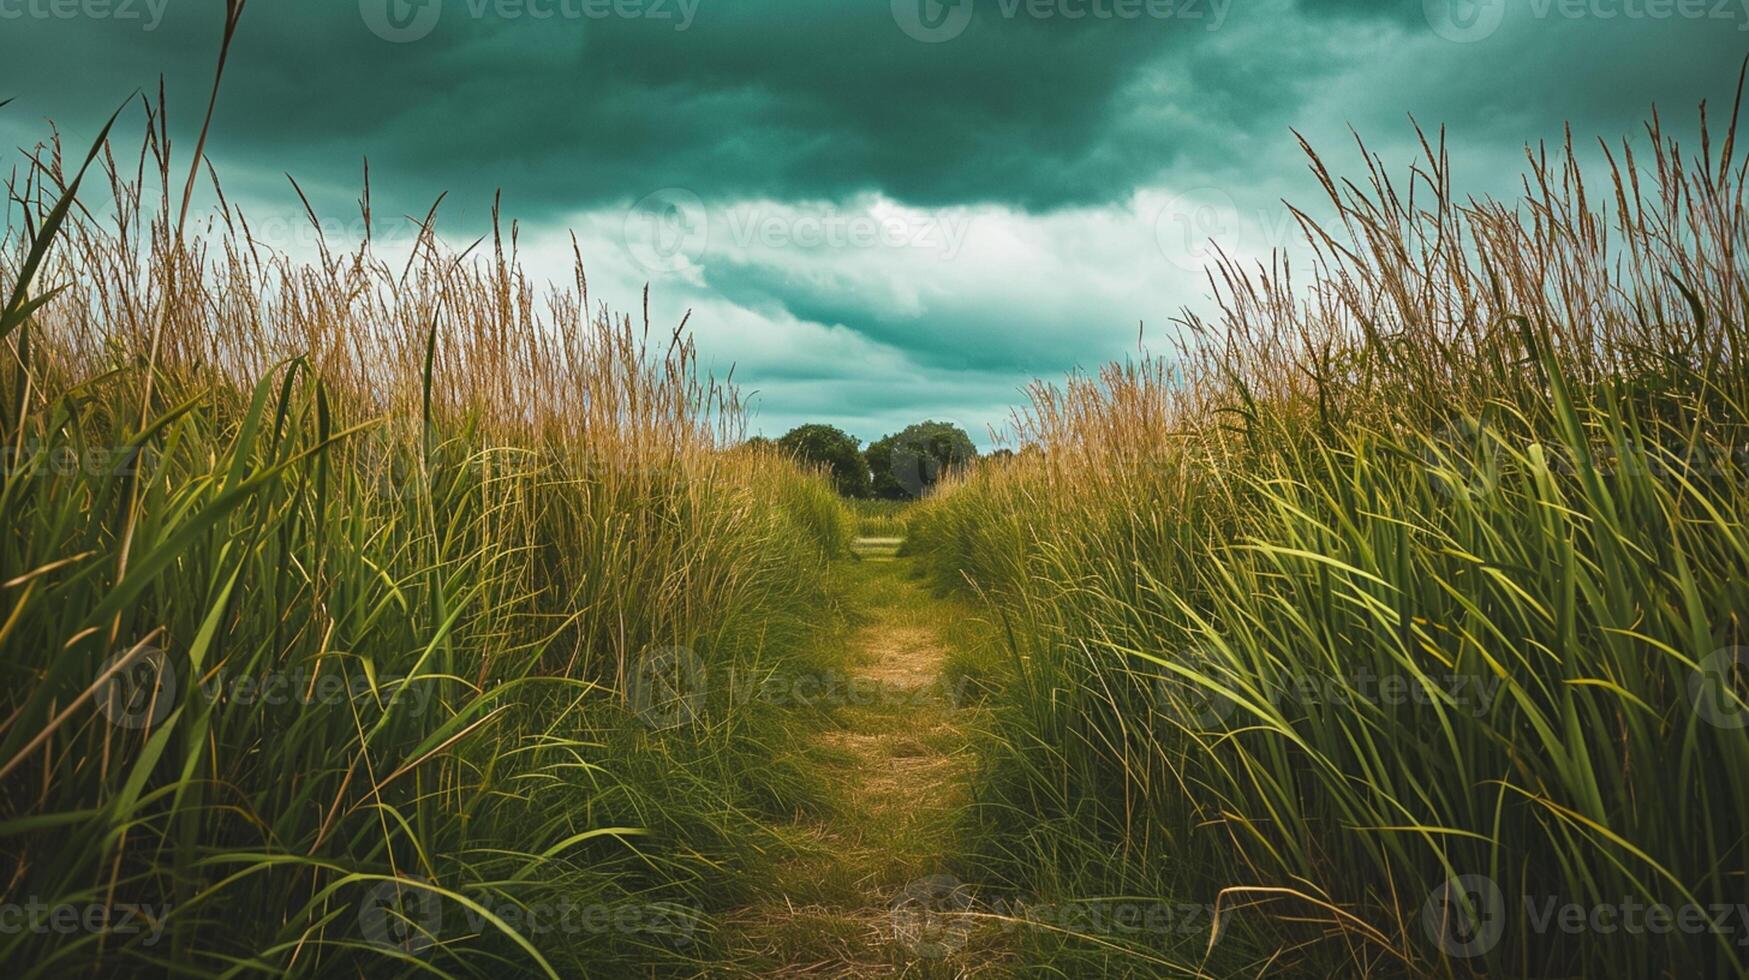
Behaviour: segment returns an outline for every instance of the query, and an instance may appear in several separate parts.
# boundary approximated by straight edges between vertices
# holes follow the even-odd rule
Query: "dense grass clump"
[[[223,203],[197,235],[172,201],[168,146],[151,124],[139,179],[103,145],[86,173],[51,148],[14,180],[0,275],[4,361],[0,368],[0,511],[0,880],[29,925],[0,931],[0,960],[24,974],[87,975],[161,968],[184,972],[567,974],[698,963],[710,950],[712,911],[734,898],[732,871],[759,843],[759,819],[806,804],[806,779],[789,763],[781,721],[716,682],[791,657],[811,630],[824,561],[846,549],[851,527],[829,486],[774,454],[741,449],[735,391],[699,377],[684,329],[656,334],[592,305],[580,265],[573,287],[542,294],[518,270],[515,232],[487,240],[484,257],[446,253],[426,223],[410,261],[390,263],[365,244],[324,243],[319,261],[299,264],[260,245],[243,215]]]
[[[915,511],[914,502],[876,499],[850,499],[845,502],[853,515],[856,534],[860,536],[882,538],[903,538],[907,533],[910,519]]]
[[[1251,270],[1226,261],[1211,273],[1221,312],[1213,322],[1187,315],[1184,349],[1034,390],[1015,427],[1025,451],[1000,466],[984,466],[922,507],[911,543],[945,583],[971,582],[990,601],[1010,647],[980,817],[992,867],[1016,887],[1063,898],[1160,893],[1221,908],[1219,931],[1126,938],[1205,969],[1513,976],[1726,976],[1747,968],[1749,714],[1739,662],[1749,602],[1749,332],[1742,160],[1705,136],[1698,153],[1688,156],[1652,122],[1649,161],[1605,146],[1608,181],[1587,183],[1571,151],[1532,153],[1522,201],[1456,200],[1442,144],[1433,142],[1406,181],[1392,183],[1370,156],[1364,181],[1337,180],[1314,153],[1311,167],[1340,217],[1340,235],[1301,221],[1317,261],[1310,282],[1291,283],[1286,265]]]

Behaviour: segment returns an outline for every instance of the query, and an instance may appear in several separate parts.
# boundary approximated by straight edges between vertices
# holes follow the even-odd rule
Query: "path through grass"
[[[778,831],[793,850],[773,863],[756,902],[727,919],[729,952],[748,975],[956,977],[997,975],[1004,958],[988,939],[967,930],[967,920],[953,911],[969,904],[959,880],[958,818],[968,800],[975,708],[965,707],[945,669],[954,636],[950,624],[967,622],[967,611],[951,600],[936,599],[909,571],[909,560],[893,556],[895,541],[858,540],[858,560],[839,563],[834,590],[843,608],[842,650],[822,676],[797,678],[784,687],[796,702],[822,706],[808,754],[832,789],[823,817],[802,818]]]

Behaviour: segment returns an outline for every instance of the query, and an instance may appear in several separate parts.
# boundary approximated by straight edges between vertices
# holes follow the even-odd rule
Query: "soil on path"
[[[954,877],[956,821],[968,801],[972,719],[943,672],[949,651],[943,626],[966,612],[934,596],[908,573],[908,561],[893,558],[893,540],[859,540],[858,558],[842,569],[841,599],[849,622],[840,677],[819,684],[833,703],[816,732],[811,753],[834,790],[827,816],[778,828],[792,855],[776,863],[758,901],[724,921],[733,961],[748,975],[800,977],[986,977],[1001,971],[1003,955],[976,938],[950,911],[962,900]]]

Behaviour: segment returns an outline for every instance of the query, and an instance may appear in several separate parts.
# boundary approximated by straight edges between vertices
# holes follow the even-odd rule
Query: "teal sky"
[[[1281,199],[1319,203],[1292,131],[1303,133],[1341,173],[1359,170],[1351,125],[1395,173],[1404,173],[1415,148],[1408,118],[1446,129],[1461,192],[1510,194],[1527,141],[1556,140],[1568,119],[1578,140],[1646,141],[1640,123],[1655,100],[1668,120],[1688,122],[1703,97],[1724,114],[1749,40],[1749,0],[1416,0],[1375,4],[1345,0],[561,0],[251,0],[208,148],[229,193],[290,252],[310,244],[285,174],[296,177],[337,230],[354,234],[362,161],[369,157],[380,239],[411,238],[411,225],[385,217],[424,212],[438,192],[449,191],[439,226],[450,240],[469,241],[483,228],[495,190],[523,228],[523,255],[534,273],[563,282],[575,231],[597,296],[632,310],[646,281],[657,320],[673,324],[688,308],[709,365],[757,392],[753,429],[775,435],[804,420],[837,423],[867,441],[928,416],[961,422],[982,445],[1025,383],[1134,353],[1138,341],[1163,352],[1175,313],[1208,305],[1201,267],[1210,235],[1239,255],[1264,257],[1293,238]],[[167,84],[174,133],[191,146],[223,17],[218,0],[0,0],[0,99],[0,147],[30,146],[48,135],[50,119],[75,143],[133,91]]]

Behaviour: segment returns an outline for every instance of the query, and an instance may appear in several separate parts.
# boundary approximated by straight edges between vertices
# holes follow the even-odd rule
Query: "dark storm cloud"
[[[686,186],[710,198],[755,195],[838,197],[870,188],[918,204],[991,200],[1033,208],[1116,199],[1169,163],[1178,148],[1169,133],[1123,128],[1129,86],[1145,68],[1219,23],[1214,0],[1181,0],[1180,18],[1037,19],[982,2],[964,33],[945,44],[922,43],[903,32],[888,2],[802,4],[772,0],[704,0],[693,10],[677,0],[640,0],[647,17],[532,17],[516,2],[445,0],[429,33],[401,44],[373,35],[356,3],[297,4],[259,0],[249,8],[228,83],[214,152],[257,161],[267,152],[310,179],[355,172],[360,156],[427,193],[441,187],[503,186],[528,209],[581,207],[667,186]],[[37,113],[82,116],[167,72],[184,113],[195,114],[216,39],[218,14],[188,0],[167,0],[162,22],[152,31],[118,21],[15,21],[0,48]],[[544,10],[589,0],[532,0]]]
[[[1644,105],[1623,99],[1622,83],[1669,100],[1716,84],[1745,46],[1740,24],[1675,17],[1634,22],[1613,14],[1623,0],[1591,0],[1573,17],[1561,0],[1409,0],[1382,4],[1343,0],[961,0],[970,17],[947,41],[922,43],[904,30],[906,2],[949,15],[932,0],[797,3],[792,0],[255,0],[247,13],[220,110],[213,155],[238,167],[286,170],[317,187],[354,190],[364,156],[409,208],[445,189],[467,192],[455,206],[476,212],[485,188],[505,188],[507,211],[530,218],[637,198],[661,187],[686,187],[711,200],[754,196],[837,199],[868,190],[920,206],[990,201],[1033,211],[1122,200],[1180,162],[1240,166],[1261,141],[1284,144],[1300,109],[1340,72],[1427,41],[1440,11],[1506,11],[1497,33],[1470,43],[1437,44],[1388,90],[1361,93],[1350,109],[1358,119],[1415,111],[1429,121],[1512,127],[1543,104],[1595,126],[1625,126]],[[0,88],[20,98],[13,117],[89,120],[164,72],[172,89],[172,119],[191,126],[198,116],[221,20],[216,3],[198,0],[101,0],[109,16],[4,16],[92,0],[0,0]],[[387,41],[380,28],[389,10],[430,19]]]
[[[1346,175],[1356,171],[1352,124],[1397,174],[1417,152],[1405,117],[1449,127],[1461,190],[1512,193],[1524,142],[1558,138],[1567,119],[1581,142],[1634,135],[1653,100],[1677,132],[1690,131],[1694,101],[1710,97],[1718,120],[1749,42],[1749,0],[958,0],[467,0],[250,0],[208,149],[232,196],[296,221],[300,210],[282,175],[293,174],[325,215],[349,212],[368,156],[378,214],[422,213],[439,192],[450,191],[441,229],[463,242],[477,233],[498,187],[505,211],[556,242],[561,225],[581,225],[593,280],[625,302],[651,277],[659,307],[701,306],[700,331],[727,324],[712,350],[762,395],[766,423],[830,416],[869,436],[952,404],[968,424],[999,417],[1016,384],[1131,351],[1138,320],[1157,325],[1202,294],[1193,270],[1169,264],[1152,242],[1162,200],[1231,200],[1235,215],[1282,215],[1278,197],[1318,204],[1290,128],[1301,131]],[[187,153],[206,97],[223,14],[218,0],[0,0],[0,100],[0,147],[38,141],[52,117],[76,144],[121,100],[165,77],[177,146]],[[661,271],[637,265],[619,232],[629,204],[662,188],[688,188],[717,215],[752,200],[778,216],[798,205],[855,210],[870,201],[980,213],[977,236],[957,261],[941,262],[883,250],[740,247],[722,237],[689,268]],[[1207,227],[1263,254],[1283,242],[1223,219]]]

